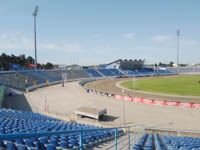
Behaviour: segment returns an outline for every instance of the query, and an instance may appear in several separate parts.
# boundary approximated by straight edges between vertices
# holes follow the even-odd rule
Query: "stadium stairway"
[[[103,76],[94,69],[84,69],[84,71],[88,73],[90,76],[91,77],[101,77]]]
[[[105,142],[97,146],[92,147],[93,150],[111,150],[115,149],[115,142],[114,140],[110,140],[110,141]],[[120,150],[129,150],[128,139],[127,140],[127,135],[122,136],[118,137],[118,139],[117,139],[119,143],[117,145],[117,149]],[[134,140],[133,142],[133,137],[132,140],[131,138],[132,142],[130,142],[130,148],[131,150],[131,145],[132,147]],[[135,135],[131,134],[130,136],[132,137]]]
[[[121,69],[117,70],[123,75],[121,76],[126,76],[126,75]]]
[[[105,75],[97,69],[94,70],[99,73],[102,77],[105,77]]]

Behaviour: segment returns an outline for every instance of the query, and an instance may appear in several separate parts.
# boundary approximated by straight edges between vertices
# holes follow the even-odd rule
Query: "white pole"
[[[123,100],[123,125],[125,125],[125,100]],[[122,96],[124,96],[124,92],[125,92],[123,88],[122,90]]]
[[[133,86],[133,90],[136,90],[136,81],[135,77],[132,78]]]

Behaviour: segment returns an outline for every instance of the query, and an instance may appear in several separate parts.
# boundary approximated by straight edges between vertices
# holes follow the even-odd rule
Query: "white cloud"
[[[27,37],[22,34],[24,33],[15,32],[17,33],[13,33],[1,34],[0,37],[0,50],[15,49],[15,50],[18,49],[32,49],[33,47],[33,39]]]
[[[170,35],[156,35],[154,36],[153,36],[149,39],[152,41],[157,43],[166,44],[165,46],[168,45],[168,46],[172,46],[176,47],[177,41],[176,37],[177,38],[174,34],[174,36]],[[180,37],[180,46],[188,46],[192,47],[190,46],[195,46],[199,47],[200,46],[199,42],[200,43],[199,41],[195,40],[187,39]]]
[[[62,43],[57,44],[53,43],[41,43],[39,46],[40,49],[43,50],[48,50],[62,52],[74,53],[83,51],[82,46],[78,44],[72,43],[68,43],[60,44]]]
[[[47,50],[51,49],[55,49],[56,47],[56,45],[54,44],[47,43],[45,44],[40,44],[40,48],[43,49],[47,49]]]
[[[98,55],[111,56],[109,55],[113,53],[117,50],[114,48],[110,46],[112,45],[107,45],[109,44],[105,45],[97,46],[93,48],[92,48],[91,52],[94,54]]]
[[[66,44],[64,44],[62,48],[64,52],[79,52],[83,51],[82,46],[81,45],[72,43],[73,44],[68,43]]]
[[[128,39],[132,39],[137,35],[134,33],[124,33],[123,35],[122,33],[122,37]]]
[[[0,34],[0,51],[11,50],[20,50],[25,53],[25,52],[29,51],[34,48],[34,42],[33,38],[30,38],[23,34],[24,33],[17,32],[15,33]],[[80,52],[82,51],[82,47],[80,44],[74,43],[44,43],[40,41],[38,41],[37,44],[38,49],[43,50],[47,50],[63,52],[73,53]]]
[[[173,47],[164,47],[150,46],[136,46],[135,49],[139,51],[148,52],[149,53],[150,52],[154,52],[152,53],[157,52],[161,52],[161,53],[165,51],[166,53],[166,51],[170,51],[173,50]]]
[[[152,37],[151,38],[151,39],[153,42],[164,43],[169,41],[173,39],[173,37],[169,35],[156,35]]]

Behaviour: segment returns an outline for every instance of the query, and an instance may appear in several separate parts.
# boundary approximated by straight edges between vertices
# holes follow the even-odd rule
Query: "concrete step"
[[[115,139],[108,141],[98,145],[91,147],[88,149],[87,150],[89,150],[89,149],[92,150],[115,150]],[[117,149],[120,150],[129,150],[128,139],[128,134],[126,134],[122,136],[117,139],[118,140]],[[133,146],[134,142],[133,134],[130,134],[130,150]]]

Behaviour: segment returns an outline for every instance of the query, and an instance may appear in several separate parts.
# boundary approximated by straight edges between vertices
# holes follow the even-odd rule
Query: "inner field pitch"
[[[200,75],[183,75],[179,76],[174,76],[158,78],[146,78],[138,80],[132,80],[124,82],[120,84],[122,86],[130,89],[139,90],[147,92],[159,93],[176,95],[191,96],[200,96],[200,82],[199,84],[200,79]]]

